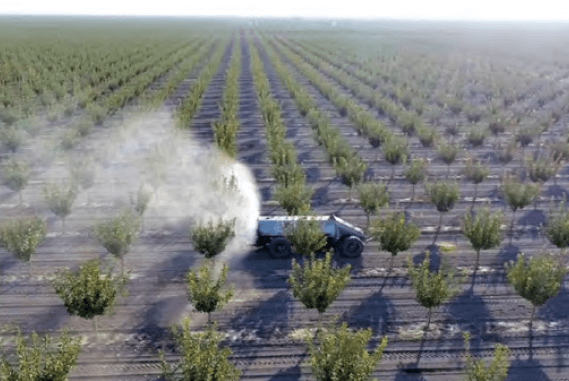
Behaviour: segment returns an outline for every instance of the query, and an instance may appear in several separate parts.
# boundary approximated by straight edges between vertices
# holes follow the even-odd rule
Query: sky
[[[436,0],[427,1],[423,0],[380,1],[360,0],[288,0],[284,1],[250,0],[215,0],[199,1],[163,0],[138,0],[134,1],[108,0],[83,1],[71,0],[0,0],[0,14],[67,15],[96,15],[183,16],[229,16],[262,17],[359,18],[377,18],[431,20],[502,20],[569,21],[569,2],[557,0],[521,0],[517,1],[491,0],[460,1]]]

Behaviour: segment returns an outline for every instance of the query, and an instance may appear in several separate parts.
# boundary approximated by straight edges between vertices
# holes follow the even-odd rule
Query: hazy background
[[[274,2],[262,0],[241,0],[237,2],[226,0],[214,0],[203,2],[168,0],[159,1],[149,0],[127,1],[105,0],[79,2],[68,0],[1,0],[0,5],[0,14],[67,15],[129,15],[152,16],[231,16],[254,17],[285,17],[362,18],[377,18],[438,20],[569,20],[569,3],[556,0],[530,1],[501,1],[485,0],[465,2],[439,0],[426,2],[418,0],[414,1],[372,2],[365,0],[340,1],[318,0],[291,0],[280,2]]]

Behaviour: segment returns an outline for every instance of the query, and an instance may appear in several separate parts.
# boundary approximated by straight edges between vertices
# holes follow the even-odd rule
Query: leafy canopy
[[[197,272],[190,271],[187,276],[187,286],[188,298],[195,308],[200,312],[209,313],[213,312],[227,304],[234,294],[234,288],[232,287],[228,290],[224,292],[220,292],[226,282],[229,269],[225,263],[217,281],[212,280],[212,270],[207,265],[201,266]]]
[[[366,349],[367,345],[372,335],[371,329],[353,332],[349,330],[345,322],[340,328],[335,328],[329,331],[320,330],[317,337],[318,345],[315,344],[316,339],[312,338],[308,339],[308,346],[313,377],[318,381],[327,381],[331,380],[346,381],[364,381],[369,379],[383,357],[383,353],[388,343],[387,337],[382,338],[381,345],[371,352]]]
[[[412,222],[406,222],[405,215],[404,213],[392,213],[391,215],[383,219],[376,220],[372,225],[371,232],[371,236],[375,239],[379,241],[381,250],[388,252],[395,256],[400,252],[408,250],[411,246],[419,237],[421,233],[420,228]]]
[[[563,249],[569,246],[569,212],[566,208],[566,200],[563,200],[559,205],[557,210],[551,213],[548,224],[544,229],[546,237],[548,238],[550,242],[559,248]]]
[[[368,216],[373,213],[376,213],[382,208],[389,205],[390,195],[386,185],[382,183],[364,183],[359,186],[359,192],[360,204]]]
[[[453,209],[456,202],[460,196],[460,189],[457,183],[441,182],[443,181],[425,185],[426,191],[429,197],[431,202],[441,214],[449,211]]]
[[[413,159],[409,167],[405,170],[404,175],[407,180],[413,185],[415,185],[424,180],[428,163],[425,159]]]
[[[81,350],[81,338],[72,339],[65,330],[59,339],[59,343],[55,346],[52,345],[52,339],[47,335],[41,340],[37,333],[33,332],[30,339],[26,340],[19,330],[16,340],[16,351],[17,365],[13,366],[14,361],[11,361],[3,355],[0,361],[0,379],[8,381],[67,381],[69,374],[73,367],[77,365],[77,360]]]
[[[129,250],[136,238],[141,225],[140,217],[129,209],[125,209],[118,215],[106,221],[100,223],[95,226],[95,236],[98,242],[111,254],[119,258],[123,258]]]
[[[190,238],[194,246],[195,250],[202,254],[204,254],[207,259],[212,258],[224,251],[230,240],[235,237],[234,229],[235,219],[228,221],[224,221],[220,218],[218,223],[214,225],[214,224],[211,220],[206,224],[194,226],[191,230],[190,234]]]
[[[43,190],[43,195],[48,207],[54,214],[63,219],[71,213],[72,206],[77,196],[77,190],[76,185],[72,183],[59,185],[55,183],[49,183]]]
[[[412,285],[416,292],[416,300],[424,307],[430,309],[435,308],[455,296],[459,291],[458,285],[464,280],[458,278],[447,264],[439,272],[430,272],[430,252],[427,251],[423,262],[418,265],[414,265],[410,255],[407,262],[408,270],[408,274],[412,281]]]
[[[309,256],[312,254],[320,252],[327,244],[327,237],[318,221],[306,219],[303,218],[288,225],[285,230],[285,235],[288,241],[292,244],[294,251],[305,256]]]
[[[466,331],[463,335],[465,340],[465,348],[467,353],[466,360],[466,381],[505,381],[507,378],[510,365],[509,362],[510,349],[508,347],[501,344],[495,344],[494,357],[488,367],[483,359],[477,361],[473,359],[470,353],[470,334]]]
[[[118,294],[123,289],[129,277],[123,275],[112,277],[112,268],[105,274],[101,274],[100,264],[98,259],[87,262],[79,268],[78,272],[74,273],[67,269],[56,272],[56,276],[52,283],[56,292],[63,302],[66,307],[69,314],[79,316],[85,319],[92,319],[96,316],[103,315],[111,310]]]
[[[538,183],[532,184],[523,184],[514,176],[508,176],[504,179],[504,183],[502,187],[502,191],[507,203],[514,212],[529,205],[539,196],[540,190],[540,186]]]
[[[500,245],[502,236],[502,233],[500,229],[503,221],[503,214],[498,212],[491,215],[487,206],[478,212],[474,218],[471,213],[467,213],[463,218],[463,233],[472,245],[475,251],[486,250],[492,249]]]
[[[565,267],[557,261],[550,255],[531,258],[527,264],[523,253],[518,257],[517,262],[510,261],[506,266],[508,282],[513,286],[517,293],[537,307],[542,306],[548,299],[557,295],[561,287],[562,283],[567,271]]]
[[[341,269],[332,267],[332,254],[328,251],[325,258],[321,260],[315,258],[314,254],[311,255],[311,261],[305,261],[303,268],[293,259],[292,265],[293,269],[289,277],[288,282],[292,289],[293,295],[296,298],[308,309],[317,309],[319,313],[323,313],[334,301],[350,281],[351,264]]]
[[[172,329],[178,349],[181,355],[178,365],[174,367],[165,360],[165,352],[159,351],[159,357],[162,368],[162,376],[168,381],[237,381],[241,375],[241,371],[228,361],[228,357],[232,355],[231,349],[227,348],[220,349],[218,345],[224,339],[224,335],[216,331],[216,325],[209,326],[205,332],[197,333],[191,333],[190,326],[191,322],[189,318],[185,318],[182,323],[183,328],[181,332],[174,326]],[[179,370],[179,374],[175,373]]]
[[[305,213],[310,210],[310,201],[314,191],[312,188],[308,188],[302,183],[296,183],[286,186],[279,186],[276,190],[274,198],[287,213],[289,215],[296,215]]]
[[[21,219],[9,222],[0,227],[0,245],[13,254],[21,261],[29,262],[32,255],[36,252],[37,248],[46,236],[47,230],[46,222],[36,217]]]

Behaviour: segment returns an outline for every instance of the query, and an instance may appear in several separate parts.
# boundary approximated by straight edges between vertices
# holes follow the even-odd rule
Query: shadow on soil
[[[278,337],[286,335],[289,330],[289,317],[294,311],[292,294],[287,290],[282,290],[267,300],[261,302],[249,310],[237,313],[227,324],[227,328],[239,331],[245,329],[254,333],[257,337],[265,339],[272,337]]]
[[[302,375],[301,368],[299,365],[295,365],[295,366],[284,369],[279,370],[275,375],[268,379],[268,381],[296,381],[300,380]]]
[[[427,246],[427,248],[421,253],[413,256],[413,262],[416,266],[422,263],[426,257],[427,250],[430,254],[430,271],[438,271],[441,265],[442,256],[438,245],[432,244]]]
[[[557,199],[562,200],[564,197],[569,198],[569,191],[565,188],[561,186],[557,185],[551,185],[547,190],[545,194],[547,196],[554,197]]]
[[[567,311],[569,311],[569,291],[563,286],[559,294],[555,297],[551,299],[542,307],[537,311],[537,318],[542,321],[549,323],[562,322],[566,321],[567,317]],[[551,345],[557,347],[556,355],[557,365],[560,369],[566,367],[566,357],[563,348],[569,345],[569,338],[563,335],[557,335],[553,327],[553,331],[545,337],[545,341],[546,345]]]
[[[533,360],[516,360],[511,363],[511,365],[507,380],[505,381],[548,381],[551,379],[542,371],[540,362]]]
[[[359,306],[355,307],[341,319],[349,323],[350,328],[357,329],[364,329],[371,328],[373,333],[373,337],[386,335],[389,329],[389,323],[396,320],[396,312],[393,303],[386,297],[382,295],[382,291],[378,291],[366,298]],[[377,345],[377,339],[372,339],[372,344]]]
[[[412,374],[404,369],[400,369],[397,373],[394,379],[394,381],[427,381],[423,376],[416,374]]]

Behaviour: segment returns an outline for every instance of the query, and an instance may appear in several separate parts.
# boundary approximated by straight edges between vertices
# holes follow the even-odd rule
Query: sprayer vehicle
[[[285,236],[285,231],[291,224],[295,225],[299,220],[314,220],[319,221],[323,232],[327,237],[327,244],[326,249],[334,248],[334,251],[345,257],[352,258],[360,256],[363,250],[363,243],[367,239],[361,229],[332,214],[329,216],[263,216],[258,219],[257,239],[255,243],[255,247],[266,247],[271,257],[280,259],[290,257],[292,253],[291,245]]]

